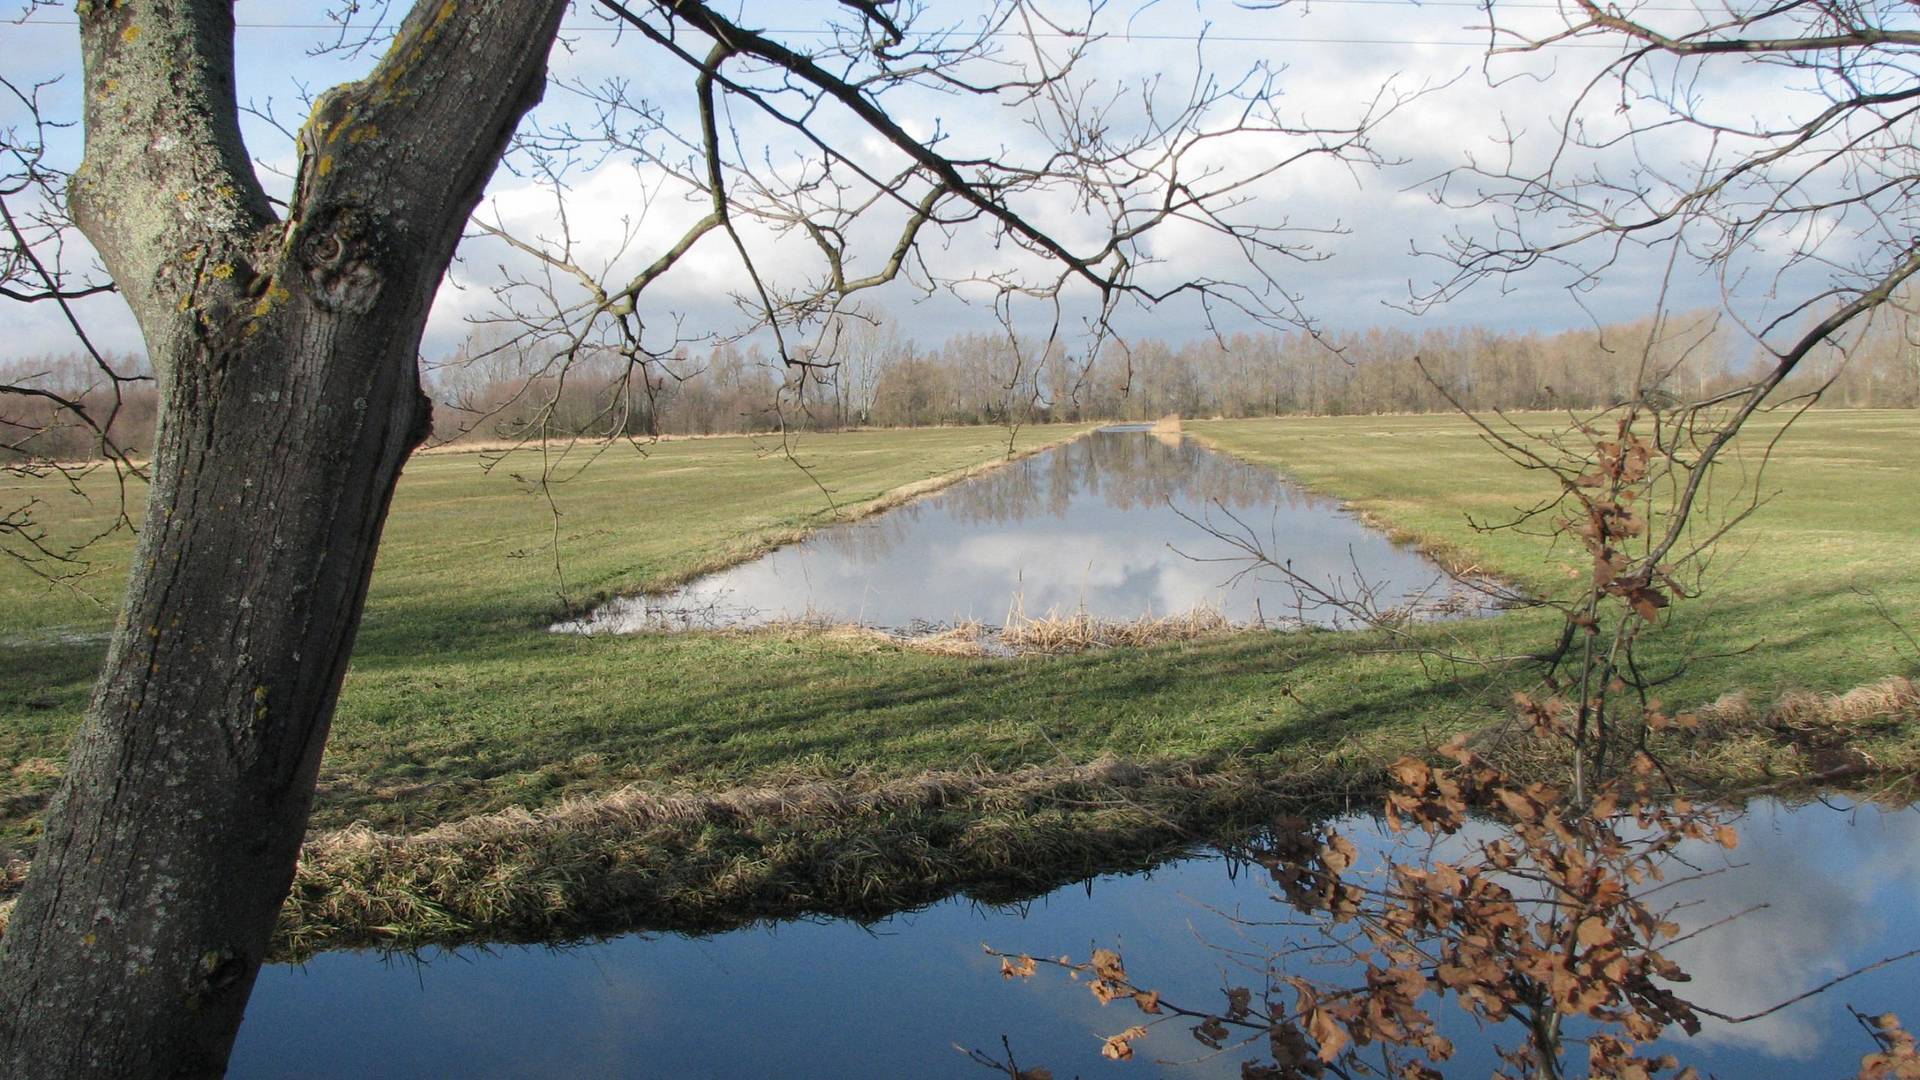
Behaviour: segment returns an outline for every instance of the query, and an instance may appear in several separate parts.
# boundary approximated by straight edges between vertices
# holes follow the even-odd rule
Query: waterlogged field
[[[1309,769],[1354,769],[1500,717],[1522,674],[1437,664],[1389,651],[1375,634],[1243,634],[1054,657],[960,657],[922,654],[864,636],[798,631],[584,638],[544,632],[568,602],[682,581],[899,490],[1004,457],[1010,441],[1003,429],[939,429],[801,437],[790,459],[777,442],[742,438],[691,440],[564,461],[551,499],[516,478],[540,474],[537,456],[515,458],[486,473],[478,455],[425,455],[410,465],[396,501],[325,764],[314,826],[404,830],[515,806],[538,808],[634,782],[708,788],[858,771],[883,777],[954,768],[991,771],[1099,758],[1198,758]],[[1805,416],[1780,442],[1759,484],[1768,501],[1723,545],[1704,599],[1678,602],[1659,638],[1665,701],[1682,708],[1743,689],[1762,705],[1786,690],[1837,691],[1919,669],[1920,583],[1912,559],[1920,534],[1920,414],[1833,411]],[[1512,532],[1476,533],[1466,515],[1496,520],[1551,494],[1541,476],[1506,464],[1455,417],[1395,417],[1188,423],[1205,442],[1346,500],[1434,550],[1539,590],[1564,586],[1579,549]],[[123,535],[95,548],[86,597],[0,565],[0,797],[7,845],[29,842],[102,653],[130,543]],[[1422,629],[1456,650],[1492,655],[1535,648],[1557,628],[1551,615],[1522,612]],[[105,513],[104,485],[92,506],[16,487],[5,495],[41,494],[61,536],[80,535]],[[1913,762],[1908,731],[1881,731],[1871,750],[1887,765]],[[1077,434],[1082,429],[1024,428],[1011,442],[1023,451]],[[1752,779],[1768,762],[1718,761],[1730,777]]]

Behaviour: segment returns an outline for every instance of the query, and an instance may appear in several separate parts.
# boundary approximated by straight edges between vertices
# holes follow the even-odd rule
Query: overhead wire
[[[1490,41],[1407,37],[1339,36],[1196,32],[1096,32],[1082,34],[1059,31],[1036,32],[1010,31],[988,32],[985,37],[1030,38],[1067,40],[1093,38],[1118,42],[1162,42],[1281,45],[1368,45],[1487,49]],[[1306,0],[1300,5],[1391,6],[1415,9],[1487,9],[1483,0]],[[336,22],[236,22],[235,29],[254,31],[340,31],[348,27]],[[562,34],[619,33],[627,28],[612,24],[566,24],[559,29]],[[6,21],[0,25],[77,28],[76,20],[32,18]],[[781,36],[828,36],[835,31],[817,28],[767,28],[762,33]],[[1545,43],[1547,48],[1619,49],[1618,42],[1565,41]],[[1542,11],[1562,10],[1563,4],[1532,2],[1497,2],[1497,8]],[[1704,6],[1636,6],[1635,11],[1676,13],[1711,14]],[[358,32],[376,33],[396,29],[398,24],[387,22],[351,28]]]

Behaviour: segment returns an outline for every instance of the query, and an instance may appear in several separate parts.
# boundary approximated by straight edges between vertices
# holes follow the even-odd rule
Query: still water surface
[[[990,908],[955,899],[864,927],[846,922],[802,922],[750,928],[708,937],[641,934],[570,948],[509,947],[427,952],[417,961],[360,953],[323,954],[304,965],[263,971],[231,1064],[233,1077],[992,1077],[953,1048],[954,1044],[998,1050],[1005,1035],[1023,1067],[1045,1064],[1059,1077],[1239,1077],[1239,1056],[1207,1054],[1177,1019],[1155,1028],[1128,1064],[1101,1058],[1101,1039],[1145,1018],[1127,1004],[1100,1007],[1084,987],[1044,970],[1031,981],[1006,982],[979,944],[1045,955],[1119,947],[1135,980],[1200,1008],[1220,1007],[1222,983],[1258,985],[1259,975],[1226,950],[1262,950],[1306,930],[1235,925],[1223,913],[1260,921],[1286,918],[1262,878],[1210,853],[1135,875],[1102,877],[1017,907]],[[1710,875],[1671,889],[1681,925],[1690,930],[1742,911],[1743,916],[1667,951],[1695,977],[1683,992],[1700,1003],[1735,1015],[1769,1005],[1856,967],[1920,945],[1920,814],[1913,810],[1759,802],[1749,807],[1737,852],[1699,845],[1683,853]],[[1909,961],[1867,974],[1761,1021],[1730,1028],[1711,1021],[1700,1036],[1667,1044],[1682,1059],[1722,1077],[1852,1076],[1869,1046],[1845,1006],[1920,1020],[1920,967]],[[1434,1010],[1460,1049],[1448,1076],[1486,1077],[1496,1065],[1487,1042],[1448,999]],[[1366,818],[1342,826],[1363,846],[1384,844],[1382,829]]]
[[[1366,527],[1332,500],[1308,492],[1274,474],[1185,441],[1136,430],[1103,430],[862,521],[831,526],[796,544],[702,579],[670,594],[616,600],[582,621],[555,628],[597,633],[730,625],[808,618],[908,630],[972,620],[999,627],[1016,611],[1029,617],[1080,612],[1114,620],[1185,613],[1209,605],[1234,622],[1340,624],[1334,609],[1303,602],[1299,592],[1272,568],[1250,572],[1245,552],[1208,531],[1242,535],[1311,584],[1350,595],[1369,589],[1380,607],[1438,603],[1449,594],[1436,565]]]

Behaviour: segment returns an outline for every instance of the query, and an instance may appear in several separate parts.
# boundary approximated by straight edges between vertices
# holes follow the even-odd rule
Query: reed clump
[[[1151,437],[1165,445],[1177,447],[1184,441],[1184,435],[1180,414],[1172,413],[1164,416],[1155,421],[1148,430]]]
[[[991,629],[976,620],[966,620],[929,633],[911,636],[901,643],[909,649],[934,655],[962,657],[982,657],[990,654]]]
[[[1201,606],[1180,614],[1126,619],[1099,618],[1083,611],[1064,615],[1054,612],[1032,619],[1015,610],[999,633],[1000,640],[1014,651],[1053,654],[1077,652],[1099,647],[1143,647],[1177,641],[1187,641],[1224,634],[1242,629],[1213,607]]]
[[[981,657],[993,655],[993,629],[976,620],[963,620],[949,625],[908,631],[897,631],[836,620],[829,616],[807,616],[730,629],[725,632],[739,636],[774,635],[787,639],[812,638],[831,642],[842,647],[864,652],[899,649],[950,657]]]
[[[1249,630],[1249,625],[1234,623],[1215,608],[1203,606],[1175,615],[1110,620],[1083,612],[1026,617],[1016,603],[1004,626],[997,628],[972,619],[947,625],[896,630],[838,621],[829,616],[808,615],[729,629],[724,633],[743,636],[774,635],[787,639],[812,638],[863,651],[902,649],[935,655],[972,658],[1029,654],[1061,655],[1108,647],[1146,647],[1170,642],[1187,641]]]

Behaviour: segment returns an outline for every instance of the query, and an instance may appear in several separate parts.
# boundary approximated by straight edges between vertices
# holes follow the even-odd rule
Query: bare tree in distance
[[[1442,252],[1446,276],[1410,305],[1423,313],[1476,291],[1535,285],[1558,269],[1575,297],[1626,279],[1637,288],[1654,287],[1649,317],[1632,327],[1594,327],[1632,375],[1625,394],[1599,405],[1569,401],[1560,421],[1512,417],[1496,403],[1476,405],[1456,375],[1409,357],[1431,387],[1477,427],[1490,449],[1542,478],[1543,497],[1507,517],[1470,521],[1477,529],[1528,531],[1591,560],[1564,589],[1533,596],[1467,572],[1456,581],[1500,606],[1548,606],[1563,618],[1557,638],[1538,649],[1490,656],[1443,629],[1411,630],[1405,609],[1383,608],[1366,580],[1312,581],[1295,572],[1283,546],[1224,509],[1198,522],[1232,547],[1243,572],[1287,581],[1307,603],[1385,632],[1389,642],[1447,666],[1535,667],[1540,681],[1514,697],[1512,733],[1567,750],[1571,803],[1585,806],[1621,768],[1648,768],[1677,788],[1654,749],[1661,732],[1693,721],[1663,705],[1657,691],[1702,658],[1684,644],[1645,648],[1645,634],[1708,586],[1726,536],[1767,501],[1766,469],[1785,431],[1839,373],[1783,390],[1811,356],[1869,341],[1876,315],[1903,330],[1920,252],[1912,194],[1920,173],[1913,123],[1920,100],[1920,33],[1906,4],[1857,5],[1813,0],[1696,10],[1648,5],[1604,9],[1587,0],[1552,8],[1488,4],[1488,82],[1539,77],[1536,70],[1503,75],[1502,60],[1576,43],[1619,47],[1581,79],[1544,139],[1508,123],[1490,159],[1479,154],[1435,180],[1435,197],[1463,220]],[[1730,323],[1757,345],[1763,361],[1732,380],[1693,378]],[[1719,284],[1719,311],[1675,313],[1669,297],[1702,272]],[[1784,409],[1785,422],[1741,440],[1757,413]]]
[[[68,264],[66,247],[73,228],[62,201],[68,175],[48,161],[47,139],[64,124],[46,113],[41,100],[50,83],[24,85],[0,76],[0,93],[11,100],[23,122],[0,133],[0,297],[12,303],[46,303],[59,307],[85,360],[58,372],[53,365],[13,364],[0,374],[0,400],[14,406],[0,413],[0,477],[36,480],[55,478],[76,494],[86,477],[103,467],[115,474],[119,512],[111,517],[110,532],[130,523],[128,480],[142,473],[115,430],[129,387],[152,379],[121,358],[108,357],[89,337],[73,303],[114,289],[96,267],[75,272]],[[41,500],[25,493],[0,503],[0,555],[46,579],[68,583],[86,572],[82,554],[98,536],[66,542],[52,541],[40,516]],[[81,454],[60,454],[77,440],[49,437],[62,429],[80,434]]]
[[[1719,540],[1765,500],[1764,471],[1785,426],[1759,438],[1733,472],[1715,468],[1750,441],[1737,438],[1761,410],[1807,408],[1825,387],[1783,394],[1781,387],[1819,351],[1842,353],[1882,313],[1897,309],[1920,262],[1916,110],[1920,110],[1920,30],[1905,3],[1798,0],[1691,8],[1571,0],[1551,12],[1489,4],[1487,75],[1497,83],[1511,61],[1575,42],[1617,48],[1582,81],[1548,138],[1536,144],[1511,129],[1492,153],[1440,178],[1440,202],[1490,216],[1490,230],[1458,232],[1444,253],[1454,272],[1414,304],[1423,308],[1480,287],[1557,273],[1576,296],[1629,277],[1662,282],[1653,322],[1641,340],[1616,343],[1641,361],[1632,393],[1614,408],[1575,416],[1562,431],[1532,430],[1497,413],[1473,416],[1494,449],[1550,479],[1555,493],[1501,527],[1543,527],[1587,550],[1594,570],[1562,607],[1566,627],[1547,661],[1546,693],[1519,702],[1524,720],[1572,739],[1576,801],[1624,750],[1644,759],[1648,732],[1670,722],[1652,691],[1675,672],[1646,669],[1633,645],[1674,600],[1697,595]],[[1764,359],[1740,385],[1699,393],[1672,375],[1698,336],[1666,315],[1668,291],[1703,273],[1717,284],[1723,317],[1758,345]],[[1629,694],[1629,707],[1608,704],[1617,691]]]
[[[1733,432],[1817,349],[1837,349],[1871,314],[1902,297],[1901,287],[1920,267],[1913,188],[1920,175],[1914,120],[1920,105],[1920,30],[1905,3],[1792,0],[1690,9],[1571,0],[1552,15],[1489,4],[1487,77],[1495,82],[1531,76],[1503,65],[1564,44],[1595,44],[1619,49],[1584,80],[1546,138],[1512,130],[1438,181],[1435,195],[1446,206],[1476,212],[1491,228],[1461,227],[1443,253],[1454,271],[1413,303],[1422,311],[1480,286],[1505,286],[1518,275],[1562,275],[1565,288],[1582,296],[1625,275],[1644,279],[1707,272],[1718,285],[1724,311],[1771,358],[1747,385],[1703,399],[1674,398],[1673,405],[1733,408],[1723,426]]]
[[[270,197],[241,137],[231,2],[77,3],[83,62],[86,156],[69,178],[44,169],[23,181],[47,208],[65,201],[139,323],[162,404],[148,500],[125,607],[27,882],[0,944],[0,1069],[13,1076],[215,1075],[222,1072],[303,837],[316,771],[357,627],[382,525],[402,465],[431,428],[417,357],[430,301],[501,157],[562,193],[573,168],[599,154],[626,154],[657,169],[704,205],[694,224],[668,233],[636,218],[627,241],[655,256],[637,271],[612,277],[575,257],[563,204],[558,236],[518,237],[482,218],[476,229],[537,267],[501,287],[502,327],[558,381],[591,352],[648,378],[679,337],[646,293],[702,244],[731,249],[747,272],[742,302],[790,369],[823,363],[808,341],[851,297],[890,279],[980,295],[1011,324],[1016,301],[1052,310],[1051,348],[1074,296],[1090,297],[1096,337],[1117,305],[1187,298],[1278,323],[1304,319],[1269,263],[1310,256],[1269,213],[1246,205],[1253,183],[1305,157],[1372,163],[1369,129],[1405,99],[1387,90],[1355,119],[1328,129],[1281,117],[1269,68],[1162,97],[1150,86],[1130,113],[1074,73],[1091,37],[1018,0],[943,22],[921,5],[850,0],[818,6],[804,50],[753,24],[792,10],[742,11],[686,0],[580,8],[618,26],[636,61],[683,69],[692,99],[689,128],[618,85],[567,88],[600,108],[592,132],[521,120],[549,88],[545,65],[568,4],[421,0],[392,28],[386,4],[341,6],[335,51],[385,48],[365,77],[318,94],[296,136],[300,164],[284,201]],[[909,130],[913,90],[999,104],[1033,118],[1031,142],[969,147]],[[1247,257],[1242,279],[1155,268],[1146,237],[1174,224],[1215,231]],[[58,302],[103,285],[32,258],[61,241],[57,217],[13,234],[15,298]],[[818,269],[797,283],[763,271],[754,230],[811,246]],[[987,271],[938,269],[937,250],[974,230],[1008,259]],[[802,166],[777,170],[737,118],[748,113],[789,135]],[[1097,223],[1071,242],[1046,224],[1061,206]],[[1293,141],[1273,156],[1216,152],[1247,139]],[[863,139],[887,148],[877,161],[855,152]],[[25,141],[14,160],[40,168]]]
[[[1322,258],[1313,241],[1337,229],[1295,225],[1253,195],[1272,175],[1316,157],[1364,167],[1382,163],[1369,134],[1421,89],[1388,87],[1331,126],[1283,112],[1277,67],[1261,62],[1225,76],[1201,63],[1188,84],[1155,77],[1137,85],[1100,77],[1087,62],[1102,40],[1089,30],[1104,5],[1091,3],[1077,24],[1021,3],[993,3],[964,25],[885,4],[886,18],[830,26],[803,50],[712,10],[603,2],[601,10],[618,28],[676,56],[694,75],[687,101],[663,102],[622,79],[572,80],[566,90],[595,110],[594,123],[542,126],[523,135],[528,177],[550,191],[555,210],[535,235],[483,207],[475,230],[529,266],[493,284],[494,310],[482,319],[495,350],[530,355],[545,380],[512,433],[544,448],[553,437],[653,434],[635,415],[657,416],[658,394],[701,373],[688,349],[760,341],[778,369],[764,409],[778,433],[846,414],[840,370],[865,337],[848,329],[871,317],[858,301],[880,287],[922,298],[946,294],[991,311],[1001,328],[987,417],[1016,429],[1021,415],[1072,391],[1071,380],[1041,378],[1041,367],[1084,369],[1113,337],[1109,319],[1121,307],[1183,300],[1255,325],[1315,328],[1298,295],[1276,273],[1276,265]],[[636,307],[636,298],[693,253],[716,248],[735,254],[744,284],[731,297],[741,316],[732,328],[693,327]],[[634,163],[648,179],[644,197],[611,255],[569,223],[564,203],[574,178],[610,159]],[[1207,231],[1239,255],[1239,265],[1200,273],[1162,266],[1149,241],[1170,228]],[[915,131],[889,109],[936,108],[954,99],[985,98],[1016,110],[1012,129],[924,123]],[[558,407],[569,372],[612,370],[590,418],[562,417]],[[678,211],[675,239],[652,262],[629,258],[639,241]],[[854,122],[878,137],[883,153],[833,137],[824,124]],[[855,393],[871,403],[875,373],[865,369]],[[1257,145],[1261,151],[1237,162],[1228,147]],[[1072,221],[1073,241],[1053,223]]]

